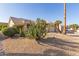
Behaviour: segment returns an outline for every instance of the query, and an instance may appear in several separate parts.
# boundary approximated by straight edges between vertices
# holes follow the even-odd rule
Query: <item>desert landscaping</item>
[[[40,44],[37,43],[36,40],[32,39],[29,39],[21,37],[17,39],[18,38],[8,38],[1,41],[0,42],[0,46],[2,47],[2,51],[4,55],[32,55],[30,56],[36,55],[41,56],[39,55],[43,56],[46,55],[44,56],[49,55],[50,56],[54,56],[58,55],[59,57],[59,55],[64,56],[65,55],[66,56],[75,55],[75,56],[79,55],[79,37],[74,38],[76,37],[74,37],[61,34],[53,33],[48,33],[44,39],[40,40]],[[0,36],[2,37],[1,34]]]
[[[12,6],[9,5],[4,5],[8,7],[9,6],[9,7],[8,11],[6,11],[7,8],[5,7],[5,11],[8,13],[5,13],[4,15],[7,14],[5,15],[7,16],[2,19],[7,18],[7,20],[5,21],[7,22],[0,22],[0,56],[79,56],[79,27],[78,18],[79,20],[78,11],[78,7],[76,9],[75,5],[77,6],[79,5],[77,4],[70,4],[66,5],[66,3],[56,4],[58,3],[54,4],[49,4],[45,3],[47,4],[22,4],[16,5],[18,4],[12,4]],[[70,15],[74,9],[75,7],[75,12],[71,15]],[[11,12],[10,14],[9,12],[9,10]],[[68,15],[65,14],[68,13]],[[1,20],[4,21],[6,20]],[[8,18],[6,17],[8,17],[10,18]],[[29,8],[26,8],[27,7]],[[12,8],[14,9],[11,9]],[[69,11],[66,11],[67,10]],[[15,12],[12,12],[13,11]],[[2,14],[3,15],[3,12]],[[23,18],[20,18],[21,17]],[[68,18],[69,17],[71,18]]]
[[[65,31],[67,33],[63,33],[62,26],[60,30],[60,27],[59,29],[60,23],[63,21],[57,20],[53,23],[47,23],[46,21],[39,18],[37,18],[36,22],[30,21],[28,21],[28,22],[21,18],[10,17],[9,26],[3,25],[5,24],[1,25],[0,38],[0,55],[9,56],[75,56],[79,55],[79,35],[77,33],[79,32],[75,31],[78,29],[78,26],[74,24],[69,26],[71,27],[69,28],[73,28],[75,30],[69,30],[67,31],[69,32]],[[65,27],[64,30],[66,30]],[[50,31],[53,30],[55,31]],[[18,21],[19,20],[21,21]]]

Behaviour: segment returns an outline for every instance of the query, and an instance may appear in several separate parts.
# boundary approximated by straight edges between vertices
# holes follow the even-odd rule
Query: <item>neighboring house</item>
[[[78,34],[79,32],[79,27],[77,30]]]
[[[31,22],[31,20],[21,18],[11,17],[9,19],[8,27],[14,27],[23,26],[24,29],[27,29]]]
[[[79,28],[78,28],[75,33],[75,34],[79,35]]]
[[[0,25],[8,25],[8,23],[0,22]]]

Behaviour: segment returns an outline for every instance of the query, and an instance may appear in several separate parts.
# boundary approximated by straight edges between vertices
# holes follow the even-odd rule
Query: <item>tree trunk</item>
[[[40,44],[40,42],[41,38],[36,38],[37,43]]]
[[[57,25],[56,28],[59,33],[61,33],[61,30],[59,29],[59,25]]]
[[[21,28],[20,27],[19,29],[20,37],[22,32]]]

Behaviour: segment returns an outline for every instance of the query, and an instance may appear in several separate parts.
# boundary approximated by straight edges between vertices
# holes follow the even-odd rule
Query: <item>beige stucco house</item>
[[[8,27],[14,27],[23,26],[23,29],[27,29],[28,25],[29,26],[31,22],[31,20],[26,19],[22,18],[10,17],[9,20]]]

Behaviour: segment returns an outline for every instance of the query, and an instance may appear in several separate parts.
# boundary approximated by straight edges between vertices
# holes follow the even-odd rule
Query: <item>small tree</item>
[[[37,40],[39,40],[44,37],[45,37],[46,33],[46,21],[43,20],[39,18],[37,18],[36,23],[30,25],[27,32],[26,33],[27,36],[31,38],[33,38]]]
[[[21,37],[24,37],[25,35],[23,30],[23,26],[17,26],[16,29],[18,33],[18,35],[19,33]]]
[[[61,32],[60,28],[59,30],[59,25],[63,22],[59,20],[56,20],[54,24],[55,28],[57,29],[60,34]]]
[[[79,26],[77,25],[79,24],[72,24],[68,26],[70,27],[68,28],[72,28],[75,32],[77,30]]]

